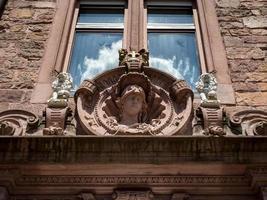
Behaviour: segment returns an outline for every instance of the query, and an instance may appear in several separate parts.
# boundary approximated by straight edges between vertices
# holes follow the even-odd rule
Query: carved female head
[[[120,99],[118,103],[119,103],[120,111],[120,123],[121,123],[125,125],[131,125],[137,123],[142,123],[142,120],[146,112],[147,105],[146,100],[146,96],[144,91],[143,88],[137,85],[128,85],[123,91]]]

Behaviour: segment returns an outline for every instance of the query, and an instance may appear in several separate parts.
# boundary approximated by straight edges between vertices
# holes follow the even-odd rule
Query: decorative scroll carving
[[[122,191],[118,190],[114,192],[112,196],[114,200],[152,200],[153,198],[153,193],[150,191]]]
[[[217,98],[217,83],[216,79],[213,74],[209,74],[207,73],[201,75],[198,82],[196,83],[196,87],[199,93],[200,93],[201,101],[200,107],[197,109],[196,114],[199,119],[200,119],[203,126],[204,131],[203,132],[204,135],[217,136],[221,136],[226,135],[223,125],[224,117],[224,111],[222,107],[221,107],[218,99]]]
[[[88,134],[105,135],[134,135],[138,134],[145,135],[167,135],[182,134],[189,127],[186,134],[190,134],[193,107],[192,103],[193,95],[192,91],[183,80],[178,80],[166,74],[152,68],[144,68],[142,73],[132,70],[128,70],[128,63],[132,64],[136,62],[143,66],[145,64],[140,64],[140,55],[145,58],[146,52],[141,50],[138,54],[132,52],[126,56],[127,50],[120,50],[120,63],[126,65],[124,73],[122,73],[123,68],[113,69],[100,75],[94,80],[88,80],[84,81],[81,87],[75,92],[75,100],[77,104],[77,120],[81,126]],[[161,79],[166,79],[171,83],[171,87],[167,84],[165,88],[161,85]]]
[[[34,114],[30,112],[22,110],[7,110],[0,113],[0,135],[6,135],[19,136],[26,135],[26,133],[33,133],[38,127],[40,122],[38,117]]]
[[[231,129],[235,134],[250,135],[267,135],[267,111],[257,110],[241,110],[243,111],[239,111],[232,113],[229,117],[229,125]]]
[[[119,52],[119,65],[121,66],[123,65],[127,67],[127,71],[131,72],[132,71],[142,72],[143,68],[143,66],[148,66],[149,64],[149,54],[145,49],[141,49],[139,52],[131,51],[129,52],[125,49],[120,49]]]

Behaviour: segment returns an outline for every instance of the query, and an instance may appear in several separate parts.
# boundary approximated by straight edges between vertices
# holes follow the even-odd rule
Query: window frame
[[[196,10],[193,9],[195,21],[195,26],[199,26],[200,31],[196,31],[197,35],[201,40],[197,39],[198,45],[203,48],[203,51],[199,51],[199,55],[204,58],[201,64],[202,72],[216,72],[216,75],[218,83],[218,97],[222,104],[233,105],[235,104],[234,92],[229,73],[225,50],[217,18],[214,0],[192,0],[196,6]],[[73,30],[74,18],[77,13],[77,4],[78,0],[57,0],[57,8],[49,38],[45,51],[39,74],[38,81],[32,94],[31,103],[46,103],[47,99],[49,99],[52,92],[51,83],[56,72],[60,72],[66,69],[66,61],[65,57],[70,57],[70,41],[73,36]],[[128,0],[124,17],[125,23],[123,37],[123,48],[130,50],[138,50],[143,48],[147,49],[147,33],[146,29],[147,25],[147,11],[144,5],[144,0]],[[166,4],[179,1],[171,0],[147,0]],[[103,5],[108,1],[97,0],[99,1],[90,1],[98,4],[102,3]],[[111,0],[110,2],[122,2],[122,0]],[[184,2],[186,5],[187,0],[178,2]]]
[[[114,1],[109,2],[109,5],[106,5],[100,2],[100,4],[96,4],[95,2],[89,2],[89,3],[81,1],[77,1],[76,4],[74,13],[72,26],[71,31],[69,38],[68,45],[66,52],[66,56],[62,71],[64,72],[68,72],[71,63],[72,53],[74,45],[75,33],[79,31],[80,32],[94,32],[99,33],[99,32],[103,33],[107,32],[110,33],[114,33],[119,32],[117,33],[122,33],[122,38],[126,38],[125,37],[124,34],[126,20],[125,19],[125,9],[126,5],[122,2]],[[78,19],[79,15],[81,9],[86,9],[87,6],[89,10],[94,8],[97,9],[119,9],[119,8],[123,10],[124,19],[122,27],[120,24],[122,23],[92,23],[84,24],[82,25],[78,23]],[[125,42],[124,39],[123,39],[122,44],[123,42],[122,46],[123,48]],[[108,6],[112,6],[111,8]]]
[[[204,54],[203,46],[200,31],[201,33],[200,25],[199,27],[199,22],[198,13],[196,7],[196,2],[192,1],[179,1],[181,2],[173,1],[167,1],[167,2],[151,0],[147,0],[145,6],[145,10],[147,18],[146,20],[147,22],[147,30],[146,32],[147,36],[146,36],[148,40],[148,34],[153,32],[160,33],[158,32],[167,33],[177,33],[181,32],[184,33],[188,33],[192,32],[195,33],[197,50],[200,70],[201,73],[207,73],[207,71]],[[158,24],[155,23],[155,26],[149,26],[148,19],[148,10],[151,9],[172,9],[176,10],[181,9],[181,10],[192,9],[193,25],[180,25],[180,26],[173,24],[161,25],[160,23]],[[147,45],[147,50],[148,48],[148,43]],[[167,3],[167,5],[164,4]]]

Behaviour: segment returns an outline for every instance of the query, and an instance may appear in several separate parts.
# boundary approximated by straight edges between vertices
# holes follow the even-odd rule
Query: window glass
[[[197,52],[195,37],[195,33],[148,33],[148,43],[150,55],[150,64],[151,66],[159,69],[171,74],[177,78],[181,79],[185,79],[191,86],[193,88],[195,87],[194,84],[197,80],[200,74],[200,70]]]
[[[91,79],[104,71],[118,66],[119,57],[118,55],[118,51],[122,46],[122,33],[117,33],[95,32],[83,32],[77,31],[75,37],[73,51],[70,65],[69,70],[73,78],[73,85],[75,90],[77,89],[83,80],[87,78]]]
[[[181,24],[193,24],[193,20],[192,11],[190,10],[175,10],[177,9],[172,10],[152,9],[148,11],[148,24],[153,23],[162,23]]]
[[[193,21],[193,17],[192,8],[187,8],[181,7],[180,9],[176,7],[168,7],[166,8],[163,7],[159,8],[148,8],[148,47],[150,54],[150,65],[161,70],[173,75],[177,78],[186,80],[193,90],[195,88],[195,84],[200,74],[200,68],[197,44],[196,40],[195,31],[195,27]]]
[[[84,79],[92,79],[96,76],[105,71],[118,66],[119,59],[118,50],[122,48],[123,28],[124,14],[123,16],[124,9],[120,6],[111,6],[108,8],[98,7],[87,5],[81,5],[77,21],[73,43],[72,47],[71,56],[68,69],[71,74],[73,78],[73,82],[74,90],[76,90]]]
[[[97,10],[91,9],[82,9],[79,14],[78,21],[78,23],[123,23],[124,18],[123,17],[123,10],[121,9],[100,9],[102,10],[96,9]]]

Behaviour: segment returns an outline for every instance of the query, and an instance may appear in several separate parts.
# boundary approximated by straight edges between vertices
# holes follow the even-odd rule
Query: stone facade
[[[111,70],[95,79],[84,81],[73,97],[69,99],[70,87],[63,87],[65,82],[55,81],[54,95],[47,103],[31,103],[31,94],[40,80],[38,75],[44,60],[46,47],[50,44],[52,32],[56,32],[54,25],[57,13],[59,2],[68,9],[73,9],[61,0],[8,0],[0,22],[0,200],[13,199],[35,199],[104,200],[108,199],[121,200],[204,200],[208,199],[249,200],[266,199],[267,171],[267,56],[267,0],[214,0],[221,33],[224,42],[230,75],[235,94],[236,104],[230,105],[222,105],[216,95],[217,83],[213,75],[209,83],[202,81],[212,87],[202,92],[207,99],[204,103],[197,99],[193,100],[193,93],[185,82],[148,67],[148,54],[144,48],[138,52],[122,49],[119,68]],[[138,112],[137,122],[126,123],[121,117],[125,113],[125,109],[114,109],[127,92],[143,96],[142,103],[149,112]],[[56,73],[52,72],[49,77],[51,85]],[[140,35],[133,34],[132,41],[138,41]],[[142,116],[146,114],[151,115],[146,119]],[[154,110],[161,111],[154,114]]]
[[[31,93],[38,78],[38,74],[45,48],[46,42],[49,36],[56,7],[56,2],[51,0],[34,1],[26,0],[9,0],[4,11],[0,24],[0,62],[1,66],[0,83],[0,110],[16,107],[16,103],[22,103],[27,104],[30,99]],[[252,1],[254,0],[217,0],[216,3],[219,22],[226,49],[231,78],[233,83],[237,105],[244,106],[266,106],[267,92],[267,67],[266,63],[267,33],[266,29],[267,13],[266,1],[262,0]]]
[[[225,46],[234,89],[235,91],[237,105],[244,106],[267,106],[267,58],[266,54],[267,50],[267,4],[266,0],[256,0],[258,1],[250,0],[217,0],[217,13]]]
[[[11,103],[25,103],[29,102],[32,91],[37,80],[39,70],[46,44],[51,28],[56,7],[55,1],[33,1],[9,0],[7,3],[0,22],[0,91],[0,110],[3,110],[12,107]]]

